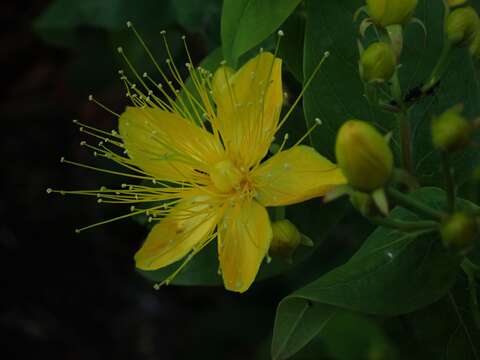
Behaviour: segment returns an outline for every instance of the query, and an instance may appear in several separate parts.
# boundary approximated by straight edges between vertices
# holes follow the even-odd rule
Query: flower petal
[[[159,179],[172,181],[189,179],[195,169],[204,171],[219,160],[223,151],[220,145],[210,133],[176,114],[164,111],[157,108],[150,108],[128,107],[119,120],[119,130],[128,154],[134,164],[149,174]]]
[[[205,241],[210,240],[213,232],[219,220],[220,214],[210,195],[197,194],[183,200],[173,209],[169,215],[152,228],[145,242],[135,256],[136,267],[143,270],[155,270],[173,263],[181,259],[197,246],[203,245]]]
[[[235,73],[224,65],[216,71],[212,84],[214,100],[217,106],[217,125],[221,134],[226,147],[241,164],[248,168],[263,158],[266,154],[275,132],[279,119],[283,98],[281,75],[282,61],[267,52],[263,52],[249,61]]]
[[[327,159],[316,152],[313,148],[301,145],[288,149],[277,154],[259,166],[253,173],[253,177],[257,193],[256,198],[263,206],[281,206],[301,202],[315,197],[322,196],[333,187],[347,182],[338,167]]]
[[[254,200],[247,200],[242,204],[238,204],[228,210],[219,226],[218,233],[218,248],[220,264],[225,287],[229,290],[239,292],[243,292],[247,290],[253,282],[261,264],[268,250],[272,235],[272,231],[269,218],[266,209]]]

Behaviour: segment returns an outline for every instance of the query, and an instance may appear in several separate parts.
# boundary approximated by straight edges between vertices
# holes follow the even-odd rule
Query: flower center
[[[244,176],[231,161],[227,160],[223,160],[215,164],[210,172],[210,177],[215,187],[221,192],[227,193],[235,189],[239,189],[242,180]]]

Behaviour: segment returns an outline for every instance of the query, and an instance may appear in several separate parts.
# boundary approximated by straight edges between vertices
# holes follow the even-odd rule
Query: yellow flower
[[[145,93],[123,76],[129,96],[133,103],[119,118],[119,132],[112,135],[110,141],[124,150],[125,155],[107,149],[104,141],[101,147],[93,147],[98,155],[104,155],[132,170],[135,177],[156,182],[153,186],[124,184],[121,189],[111,190],[71,192],[97,196],[103,202],[120,202],[132,204],[154,204],[146,210],[132,206],[132,214],[147,212],[151,221],[157,221],[140,250],[135,255],[136,266],[143,270],[155,270],[185,259],[177,272],[167,279],[167,284],[193,256],[214,239],[218,240],[218,256],[225,287],[230,291],[244,292],[250,287],[268,250],[272,236],[272,229],[266,207],[287,205],[324,195],[330,188],[346,182],[338,167],[308,146],[296,145],[287,150],[282,149],[265,161],[275,134],[283,123],[280,119],[283,95],[281,77],[282,61],[270,53],[262,52],[235,72],[223,65],[213,74],[187,63],[197,96],[193,95],[180,78],[174,64],[168,62],[173,75],[185,94],[176,101],[169,97],[165,101],[154,95],[148,84],[144,83]]]

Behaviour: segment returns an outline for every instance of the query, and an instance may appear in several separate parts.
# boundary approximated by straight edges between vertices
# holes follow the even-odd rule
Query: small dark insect
[[[410,89],[407,93],[404,98],[404,102],[406,105],[410,105],[421,100],[422,99],[426,97],[435,95],[435,94],[438,90],[440,85],[440,81],[439,81],[432,87],[426,90],[427,91],[422,90],[422,86],[421,85]],[[390,102],[390,105],[394,106],[398,106],[398,103],[394,100]]]

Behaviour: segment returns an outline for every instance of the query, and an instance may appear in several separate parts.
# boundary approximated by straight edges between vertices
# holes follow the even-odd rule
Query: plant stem
[[[451,51],[453,47],[451,42],[447,39],[445,39],[444,48],[443,46],[442,52],[437,63],[432,72],[429,78],[426,82],[422,88],[422,93],[427,93],[435,87],[439,82],[449,64]]]
[[[419,202],[395,189],[391,188],[386,189],[388,195],[399,205],[417,214],[433,220],[440,221],[444,218],[444,214],[428,206],[423,203]]]
[[[400,130],[400,139],[402,158],[402,166],[407,172],[413,175],[413,161],[412,152],[411,125],[408,116],[407,108],[404,103],[403,94],[401,86],[397,67],[391,81],[390,91],[400,111],[398,112],[396,116]],[[380,31],[380,40],[391,45],[395,48],[393,39],[391,35],[395,33],[390,34],[385,30]],[[402,36],[400,30],[400,37],[404,37]]]
[[[442,164],[444,173],[445,181],[447,196],[448,209],[450,213],[454,213],[456,205],[455,203],[456,197],[456,193],[455,184],[452,172],[452,169],[450,165],[449,156],[447,152],[442,152]]]
[[[400,133],[400,138],[402,157],[402,165],[405,170],[412,176],[414,171],[413,164],[412,148],[411,129],[410,122],[407,115],[406,110],[401,110],[403,111],[396,116],[399,121]]]
[[[376,217],[369,219],[375,224],[381,226],[398,230],[406,232],[421,230],[433,229],[437,227],[438,223],[434,221],[403,221],[385,218],[380,218]]]

